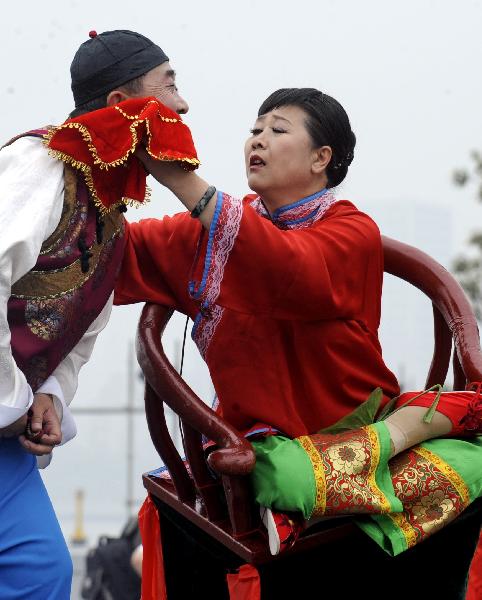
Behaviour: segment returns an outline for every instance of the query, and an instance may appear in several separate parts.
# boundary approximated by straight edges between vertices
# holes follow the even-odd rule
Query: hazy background
[[[247,192],[241,151],[261,100],[278,87],[307,86],[320,88],[340,100],[349,114],[358,142],[349,176],[337,192],[374,216],[384,233],[423,248],[446,266],[463,247],[469,232],[479,224],[481,213],[471,189],[457,190],[450,181],[453,168],[469,165],[469,151],[482,145],[481,117],[482,10],[481,1],[410,0],[405,2],[316,0],[223,2],[219,1],[150,2],[53,0],[5,4],[2,13],[0,100],[0,141],[43,124],[62,122],[72,108],[69,68],[75,50],[87,39],[89,30],[132,29],[147,35],[164,48],[178,74],[179,88],[192,107],[185,119],[192,129],[202,166],[199,173],[207,180],[236,196]],[[85,530],[92,544],[100,532],[118,533],[126,517],[126,456],[127,420],[124,414],[96,416],[78,414],[78,437],[66,446],[56,450],[52,465],[43,474],[66,536],[73,532],[74,494],[77,489],[85,490]],[[431,308],[413,292],[387,278],[381,336],[387,362],[408,387],[421,386],[431,357]],[[92,360],[82,371],[75,408],[126,406],[128,362],[140,306],[115,308],[110,324],[99,339]],[[141,504],[144,494],[139,474],[160,464],[145,430],[143,414],[135,416],[134,449],[135,505]],[[176,212],[181,205],[166,191],[155,185],[150,205],[127,213],[130,220]],[[207,401],[211,401],[212,387],[190,339],[185,368],[188,380]],[[184,321],[179,318],[168,333],[167,348],[177,362]],[[142,406],[142,383],[135,378],[134,404]]]

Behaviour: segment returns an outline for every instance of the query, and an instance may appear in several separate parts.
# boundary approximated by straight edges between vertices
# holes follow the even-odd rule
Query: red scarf
[[[179,161],[184,169],[195,170],[199,164],[190,131],[178,115],[155,98],[132,98],[111,107],[98,110],[67,120],[64,124],[50,129],[45,142],[51,155],[69,164],[82,172],[95,203],[103,214],[122,204],[143,203],[150,196],[146,184],[146,172],[142,164],[133,154],[139,145],[144,144],[148,152],[153,158],[164,161]]]

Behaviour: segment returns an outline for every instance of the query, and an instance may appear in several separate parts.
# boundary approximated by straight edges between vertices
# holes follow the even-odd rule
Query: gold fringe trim
[[[108,208],[101,201],[96,192],[90,166],[80,161],[75,160],[70,156],[60,151],[48,148],[49,155],[50,155],[57,159],[62,161],[83,173],[85,181],[91,195],[93,201],[100,213],[104,216],[108,214],[123,204],[129,204],[129,202],[136,202],[128,198],[123,198]],[[148,201],[148,197],[146,193],[145,201]]]
[[[405,539],[407,545],[407,549],[412,547],[417,544],[417,530],[413,528],[403,513],[389,513],[387,516],[392,520],[402,533]]]
[[[436,454],[425,448],[419,446],[412,449],[413,451],[435,465],[444,475],[448,479],[459,495],[465,508],[467,506],[471,503],[469,489],[460,475],[447,463]]]
[[[368,476],[369,486],[374,496],[379,498],[378,499],[381,512],[388,513],[392,510],[391,504],[390,503],[383,492],[376,483],[376,475],[377,469],[380,463],[381,448],[378,434],[374,425],[369,425],[366,429],[369,438],[370,444],[372,450],[371,455],[371,462]],[[388,470],[388,465],[386,467]]]
[[[55,133],[63,129],[77,129],[80,133],[94,159],[94,164],[99,166],[100,169],[108,170],[109,167],[115,167],[123,165],[134,151],[138,142],[137,132],[131,127],[136,123],[134,123],[129,127],[132,137],[131,142],[131,146],[124,156],[114,161],[108,162],[103,161],[99,156],[96,148],[93,143],[91,135],[88,129],[83,124],[76,122],[69,122],[56,127],[43,136],[45,139],[44,144],[48,147]]]
[[[319,453],[316,449],[309,436],[301,436],[296,439],[300,445],[307,454],[311,462],[315,478],[316,490],[315,502],[312,515],[320,516],[324,514],[326,509],[326,483],[324,465]]]
[[[419,455],[427,461],[435,465],[437,468],[446,478],[455,489],[461,500],[464,509],[470,504],[470,494],[467,486],[458,473],[447,463],[437,455],[429,450],[420,446],[411,449],[414,453]],[[406,516],[406,512],[401,513],[392,513],[388,515],[402,533],[405,539],[408,549],[417,544],[419,536],[418,530],[414,528]]]
[[[122,116],[129,120],[139,120],[139,115],[132,116],[127,114],[119,105],[113,106],[117,111],[121,113]],[[165,117],[161,115],[157,107],[157,115],[162,121],[170,123],[182,123],[181,119]],[[144,106],[143,110],[145,110],[148,105],[154,104],[158,107],[156,100],[151,100]]]

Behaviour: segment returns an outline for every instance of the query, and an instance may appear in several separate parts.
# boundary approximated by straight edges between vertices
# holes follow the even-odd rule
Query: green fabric
[[[357,407],[357,408],[334,424],[319,431],[318,433],[327,433],[334,434],[350,430],[353,430],[374,423],[377,413],[379,410],[383,397],[383,392],[381,388],[376,388],[370,395],[367,400]]]
[[[251,476],[256,501],[262,506],[271,507],[280,511],[301,512],[306,520],[313,511],[316,489],[314,475],[308,455],[294,440],[281,436],[269,436],[264,439],[252,442],[256,456],[256,464]]]
[[[482,436],[466,439],[444,438],[431,439],[419,445],[431,451],[454,469],[466,484],[471,502],[482,495]],[[373,515],[367,518],[356,519],[357,525],[382,548],[392,556],[396,556],[407,549],[406,538],[391,518],[386,515]]]
[[[372,427],[377,431],[380,447],[380,453],[379,464],[376,470],[375,480],[377,485],[385,496],[391,507],[391,512],[395,513],[403,511],[403,505],[397,497],[394,489],[388,464],[391,452],[391,437],[388,428],[384,422],[373,423]]]
[[[355,520],[356,525],[367,535],[374,541],[386,552],[392,556],[396,556],[407,549],[406,539],[400,530],[390,518],[386,515],[372,515],[371,517],[357,518]]]

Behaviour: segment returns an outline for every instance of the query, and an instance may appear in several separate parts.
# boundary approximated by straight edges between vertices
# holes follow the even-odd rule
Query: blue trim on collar
[[[313,200],[318,197],[322,197],[329,189],[325,188],[311,195],[301,199],[295,202],[281,207],[275,210],[272,216],[272,220],[276,220],[279,216],[285,212],[302,205],[308,202]]]
[[[317,207],[311,212],[307,215],[294,220],[285,221],[290,225],[294,225],[307,221],[315,216],[319,209],[319,207]]]

